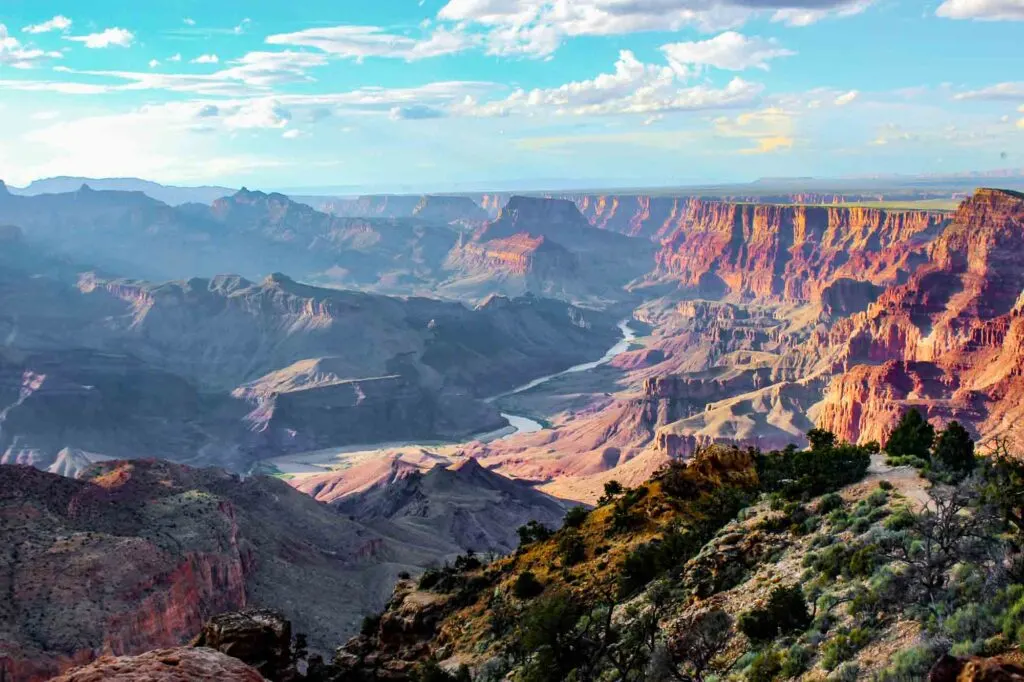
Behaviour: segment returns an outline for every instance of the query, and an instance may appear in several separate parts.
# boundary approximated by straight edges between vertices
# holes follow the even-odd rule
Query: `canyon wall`
[[[839,373],[830,388],[818,423],[851,440],[884,439],[902,410],[911,405],[942,422],[957,418],[983,437],[1015,431],[1015,419],[1021,412],[1019,393],[1024,362],[1024,324],[1021,295],[1024,290],[1024,194],[997,190],[980,190],[960,206],[951,223],[927,248],[928,261],[915,271],[906,283],[888,288],[865,311],[839,321],[819,343],[824,345],[826,361]]]
[[[656,257],[655,280],[675,282],[699,296],[787,302],[805,302],[819,298],[823,290],[842,277],[884,285],[900,282],[925,259],[924,250],[947,221],[946,213],[922,211],[891,211],[853,207],[825,207],[727,203],[695,199],[688,202],[684,222],[664,240]]]

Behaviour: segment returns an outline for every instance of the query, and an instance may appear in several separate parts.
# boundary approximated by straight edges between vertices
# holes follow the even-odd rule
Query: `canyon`
[[[773,450],[806,443],[805,433],[820,426],[853,443],[884,442],[905,409],[918,408],[938,429],[956,419],[982,444],[996,437],[1016,443],[1024,410],[1024,193],[979,188],[953,211],[844,205],[848,197],[811,194],[775,196],[776,203],[693,196],[606,195],[449,197],[366,197],[313,207],[281,194],[243,190],[205,203],[164,204],[140,192],[77,190],[64,194],[17,195],[0,186],[0,524],[17,539],[5,549],[4,587],[15,597],[0,617],[0,646],[30,680],[100,656],[182,645],[211,614],[256,606],[280,608],[323,651],[355,632],[362,616],[384,605],[400,573],[417,573],[467,551],[509,553],[518,546],[517,527],[533,520],[557,528],[571,505],[596,503],[610,481],[639,486],[669,460],[688,460],[713,442]],[[282,472],[272,462],[284,455],[315,459],[310,471]],[[85,591],[82,575],[103,589]]]

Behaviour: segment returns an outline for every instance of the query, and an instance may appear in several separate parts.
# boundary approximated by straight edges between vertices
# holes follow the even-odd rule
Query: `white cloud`
[[[1024,81],[1019,82],[1004,82],[976,90],[954,94],[954,99],[959,100],[1024,100]]]
[[[648,114],[672,111],[686,111],[727,108],[747,104],[755,100],[762,90],[762,86],[736,77],[723,88],[717,88],[707,85],[684,87],[677,71],[671,67],[645,64],[639,61],[631,51],[622,50],[613,73],[599,75],[593,79],[568,83],[556,88],[515,91],[505,99],[480,103],[470,98],[454,109],[456,113],[478,116],[503,116],[515,113],[528,113],[544,111],[565,115]]]
[[[34,120],[41,121],[47,121],[54,120],[60,117],[60,113],[56,111],[40,111],[35,113],[30,117]]]
[[[57,15],[51,19],[39,24],[27,26],[23,28],[23,32],[33,34],[45,33],[52,31],[66,31],[72,26],[72,20],[62,15]]]
[[[6,26],[0,22],[0,66],[9,66],[19,69],[29,69],[35,67],[42,61],[50,59],[59,59],[64,56],[59,52],[47,51],[36,48],[29,48],[22,45],[19,40],[9,35]]]
[[[302,132],[297,129],[290,129],[285,131],[282,135],[283,138],[288,139],[295,139],[302,136]]]
[[[180,53],[176,53],[176,54],[170,57],[169,57],[167,61],[172,62],[180,62],[182,61],[182,57]]]
[[[816,23],[832,16],[841,17],[847,17],[862,13],[873,4],[875,0],[852,0],[832,7],[786,7],[776,10],[772,16],[772,21],[783,23],[789,26],[806,26]]]
[[[243,33],[251,22],[251,19],[245,18],[237,25],[232,29],[233,33],[239,35]]]
[[[795,55],[793,51],[780,47],[776,40],[745,36],[736,32],[729,31],[707,40],[702,41],[674,43],[662,46],[661,50],[666,56],[670,64],[681,74],[688,74],[691,66],[699,68],[706,66],[735,71],[740,71],[752,68],[768,70],[770,60]]]
[[[191,60],[190,63],[195,64],[215,64],[219,62],[219,57],[215,54],[203,54],[198,57]]]
[[[271,35],[266,40],[267,44],[311,47],[339,57],[360,60],[369,57],[397,58],[411,61],[461,52],[475,44],[475,38],[461,31],[438,28],[424,38],[420,39],[389,33],[378,27],[366,26],[342,25],[331,27],[306,29],[295,33]]]
[[[1024,2],[1020,0],[945,0],[936,11],[937,16],[952,19],[969,19],[994,21],[999,20],[1013,20],[1020,21],[1024,20]]]
[[[690,25],[705,31],[715,31],[735,28],[766,12],[774,12],[772,19],[803,26],[830,16],[848,16],[862,11],[875,0],[449,0],[438,14],[439,19],[467,24],[477,24],[488,28],[487,43],[489,52],[499,54],[519,53],[546,56],[552,53],[565,38],[586,35],[617,35],[648,31],[677,31]]]
[[[160,61],[156,59],[151,59],[148,64],[150,68],[155,68],[160,65]]]
[[[183,23],[189,26],[195,26],[196,24],[195,20],[187,17],[183,19]]]
[[[857,99],[859,95],[859,91],[855,90],[851,90],[838,96],[834,99],[834,104],[837,106],[844,106],[851,103]]]
[[[111,47],[118,47],[127,48],[133,44],[135,37],[132,32],[121,28],[116,27],[106,29],[102,32],[81,36],[66,36],[67,40],[83,43],[88,48],[95,49],[99,49]]]

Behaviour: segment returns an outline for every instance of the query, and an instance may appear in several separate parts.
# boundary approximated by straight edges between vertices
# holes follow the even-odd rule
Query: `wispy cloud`
[[[53,31],[67,31],[72,25],[72,20],[62,15],[57,15],[51,19],[41,23],[24,27],[23,32],[31,34],[36,34],[45,33]]]
[[[1004,82],[983,88],[958,93],[954,95],[954,99],[959,100],[1024,100],[1024,81],[1016,82]]]
[[[394,58],[412,61],[461,52],[473,46],[478,39],[464,32],[439,28],[422,38],[413,38],[388,32],[377,26],[340,25],[332,27],[314,28],[292,33],[270,35],[265,41],[272,45],[283,45],[314,48],[338,57],[360,61],[371,57]]]
[[[688,74],[691,68],[712,67],[725,70],[740,71],[752,68],[768,70],[770,61],[782,57],[794,56],[796,52],[781,47],[776,40],[745,36],[729,30],[709,40],[675,43],[662,46],[661,50],[679,73]]]
[[[204,54],[189,61],[194,64],[215,64],[219,62],[219,57],[215,54]]]

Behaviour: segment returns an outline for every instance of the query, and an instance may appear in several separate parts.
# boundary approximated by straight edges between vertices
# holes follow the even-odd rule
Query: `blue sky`
[[[167,1],[147,4],[115,0],[6,0],[0,7],[0,177],[13,185],[53,175],[138,176],[170,183],[212,183],[271,188],[338,186],[440,190],[463,185],[567,179],[586,185],[666,186],[691,183],[748,181],[764,176],[841,176],[1024,168],[1024,0],[441,0]]]

